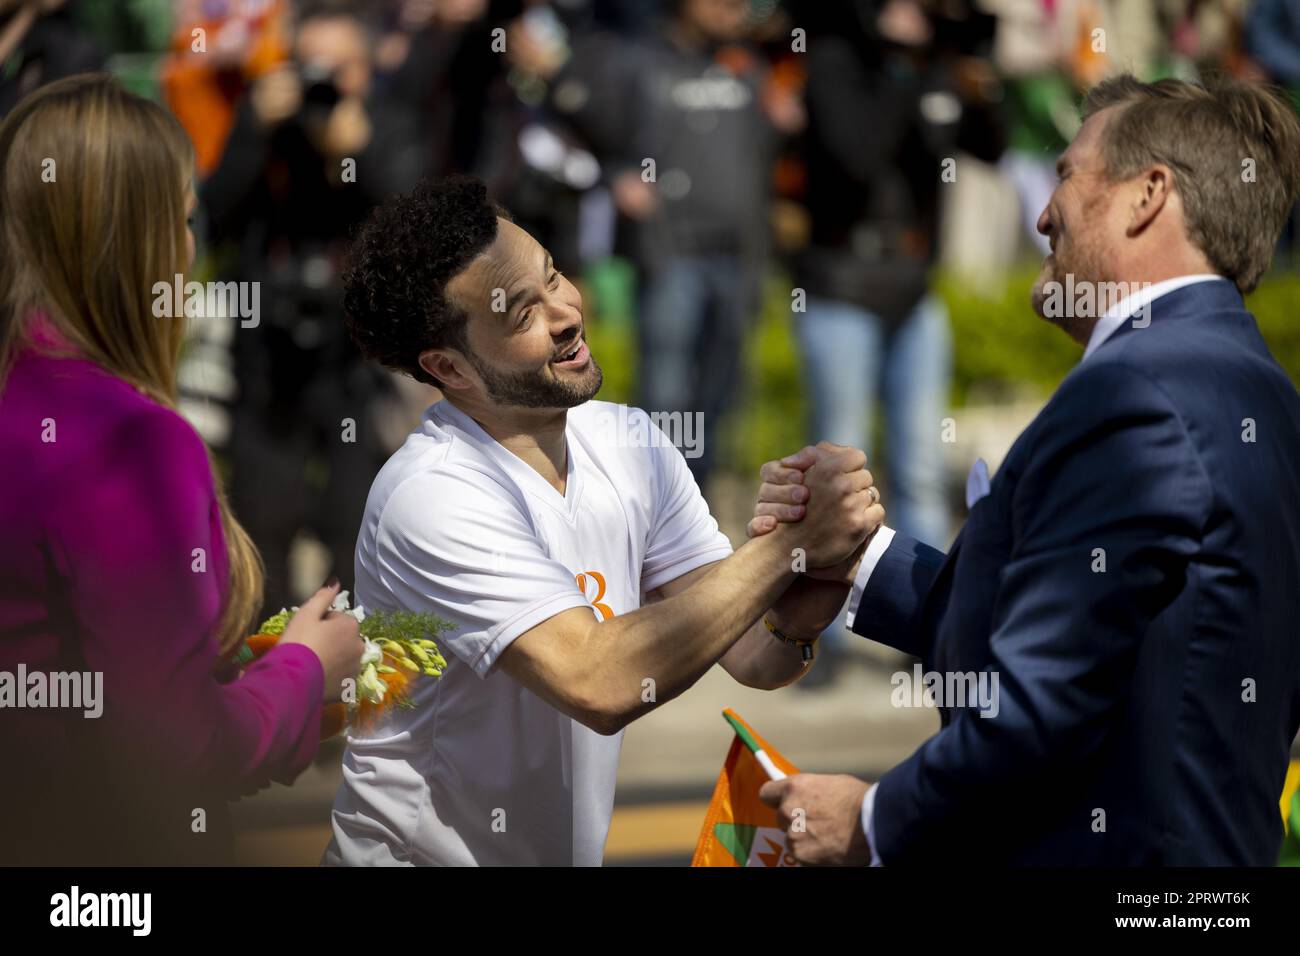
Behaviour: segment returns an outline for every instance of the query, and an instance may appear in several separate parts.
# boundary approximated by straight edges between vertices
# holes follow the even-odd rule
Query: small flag
[[[691,865],[732,867],[749,866],[797,866],[792,855],[787,852],[786,835],[775,810],[762,802],[758,795],[760,787],[770,779],[782,779],[799,771],[731,710],[727,709],[722,714],[736,732],[715,788]]]
[[[1277,865],[1281,866],[1300,867],[1300,760],[1291,761],[1284,785],[1280,806],[1284,821],[1284,838]]]

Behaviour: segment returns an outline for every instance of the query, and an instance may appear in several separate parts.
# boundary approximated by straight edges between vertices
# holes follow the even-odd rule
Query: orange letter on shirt
[[[592,606],[601,614],[601,620],[607,620],[614,616],[614,612],[608,605],[600,603],[606,592],[606,582],[604,576],[599,572],[593,571],[576,574],[576,583],[579,589],[586,595],[586,579],[589,574],[597,584],[597,594],[591,601]]]

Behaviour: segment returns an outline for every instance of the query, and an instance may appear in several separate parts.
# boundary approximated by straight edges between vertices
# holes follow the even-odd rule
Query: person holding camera
[[[349,232],[381,197],[413,186],[424,161],[412,120],[403,109],[372,98],[372,44],[368,24],[348,7],[330,5],[305,8],[298,17],[290,61],[258,79],[240,109],[221,161],[201,189],[213,239],[220,244],[222,278],[258,283],[259,316],[242,319],[233,332],[237,390],[231,417],[232,498],[266,557],[268,609],[297,603],[289,581],[289,553],[297,532],[309,529],[329,551],[332,572],[350,579],[353,547],[367,488],[383,457],[370,411],[387,379],[363,365],[342,332],[338,275],[343,246]]]

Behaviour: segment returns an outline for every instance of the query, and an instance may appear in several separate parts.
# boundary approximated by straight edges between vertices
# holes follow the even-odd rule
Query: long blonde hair
[[[0,124],[0,367],[0,386],[25,335],[24,318],[36,308],[45,312],[79,353],[166,407],[175,409],[177,371],[186,318],[158,318],[152,310],[154,284],[187,272],[186,199],[194,162],[193,147],[177,121],[160,106],[128,92],[111,75],[83,74],[55,82],[26,97]],[[229,564],[229,582],[217,634],[223,653],[238,645],[261,601],[263,569],[256,548],[234,517],[214,471]]]

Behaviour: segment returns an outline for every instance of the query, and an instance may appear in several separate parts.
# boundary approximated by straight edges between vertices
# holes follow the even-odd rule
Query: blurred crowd
[[[962,163],[985,164],[1018,199],[1023,247],[1042,243],[1033,226],[1055,183],[1054,161],[1077,129],[1081,93],[1109,72],[1201,78],[1220,72],[1277,83],[1300,100],[1300,0],[373,0],[355,3],[300,0],[0,0],[0,116],[35,86],[75,72],[109,69],[168,104],[194,142],[204,278],[261,283],[261,318],[255,327],[207,322],[195,331],[182,384],[193,418],[229,466],[233,506],[266,559],[268,607],[296,602],[289,570],[295,537],[307,531],[324,545],[334,570],[349,581],[356,531],[371,479],[396,439],[392,422],[432,396],[361,361],[342,331],[339,278],[348,236],[375,203],[427,176],[475,174],[574,278],[614,256],[629,264],[634,278],[637,403],[650,410],[701,415],[704,454],[688,461],[702,485],[718,463],[716,431],[733,404],[768,275],[786,275],[811,414],[807,435],[884,452],[891,524],[922,540],[945,545],[951,532],[937,434],[948,392],[953,346],[943,302],[931,290],[950,185]]]

